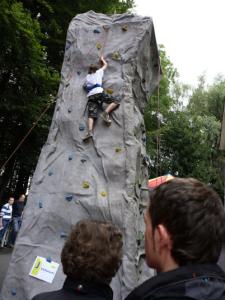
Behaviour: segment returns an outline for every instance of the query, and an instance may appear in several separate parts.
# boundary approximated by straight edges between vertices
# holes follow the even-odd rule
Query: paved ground
[[[7,271],[11,256],[12,252],[12,249],[8,248],[0,248],[0,289],[1,289],[3,281]]]

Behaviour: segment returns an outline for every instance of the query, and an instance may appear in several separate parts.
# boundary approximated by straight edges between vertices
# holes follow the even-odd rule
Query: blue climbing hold
[[[81,162],[84,163],[86,162],[86,159],[81,159]]]
[[[52,260],[51,257],[47,257],[46,260],[47,262],[51,263]]]
[[[79,71],[77,71],[77,74],[80,75],[82,73]]]
[[[68,108],[68,113],[71,113],[72,112],[72,108]]]
[[[50,170],[48,173],[49,176],[52,176],[53,174],[52,170],[51,172]]]
[[[101,31],[99,28],[95,28],[93,31],[93,32],[98,34],[102,32]]]
[[[68,158],[69,161],[73,160],[73,155],[69,155]]]
[[[39,208],[43,208],[43,206],[42,202],[39,202]]]
[[[79,129],[80,131],[84,131],[85,129],[85,125],[82,123],[79,124]]]
[[[12,288],[11,291],[11,295],[15,296],[17,293],[16,288]]]
[[[60,234],[61,239],[62,238],[66,238],[67,236],[67,235],[63,230]]]
[[[144,137],[143,136],[142,140],[145,144],[146,141],[146,138]]]
[[[71,200],[72,202],[73,196],[72,194],[71,194],[69,194],[65,196],[65,199],[70,202]]]

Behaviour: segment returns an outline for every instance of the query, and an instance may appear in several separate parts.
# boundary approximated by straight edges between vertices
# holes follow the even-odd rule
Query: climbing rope
[[[13,156],[18,150],[30,134],[36,126],[41,119],[42,117],[50,107],[52,104],[56,102],[56,97],[51,101],[49,102],[47,106],[42,112],[39,116],[37,120],[33,123],[32,127],[30,128],[26,134],[21,140],[11,154],[8,158],[3,164],[0,168],[0,177],[4,172],[5,167]]]
[[[160,110],[160,69],[160,60],[159,58],[158,65],[158,81],[157,96],[157,128],[156,145],[157,143],[156,152],[156,177],[158,177],[160,172],[161,175],[161,161],[160,156],[161,158],[160,149],[161,140],[160,133],[160,116],[159,118]]]

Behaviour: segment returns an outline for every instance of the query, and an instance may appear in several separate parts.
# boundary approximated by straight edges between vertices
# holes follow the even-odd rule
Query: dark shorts
[[[115,103],[119,105],[120,103],[120,99],[116,98],[104,93],[99,93],[92,96],[88,97],[88,117],[96,119],[98,116],[98,114],[99,110],[103,110],[103,105],[104,103],[107,104]]]

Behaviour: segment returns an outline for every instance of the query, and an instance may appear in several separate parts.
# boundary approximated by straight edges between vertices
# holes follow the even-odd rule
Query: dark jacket
[[[71,278],[67,277],[65,281],[62,289],[57,291],[42,293],[32,298],[32,300],[87,300],[112,300],[113,298],[113,294],[112,290],[109,285],[103,284],[97,284],[78,281],[73,281]]]
[[[24,202],[20,202],[18,199],[13,205],[13,209],[12,216],[15,217],[21,217],[23,212],[24,206],[25,205]]]
[[[193,299],[198,300],[225,300],[225,273],[216,264],[206,265],[192,265],[184,266],[169,272],[161,273],[145,282],[134,290],[125,300],[157,300],[179,300]]]

